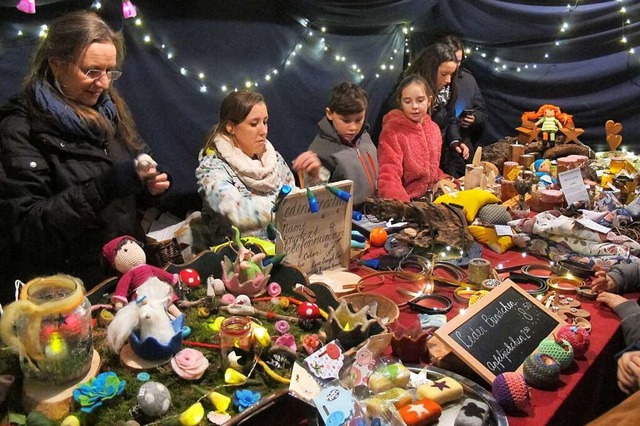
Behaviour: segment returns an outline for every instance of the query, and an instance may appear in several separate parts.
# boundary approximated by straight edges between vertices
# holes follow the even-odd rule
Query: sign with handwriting
[[[492,383],[496,375],[505,372],[521,371],[522,365],[528,356],[534,353],[540,342],[566,323],[537,300],[512,281],[508,279],[466,310],[465,314],[459,315],[436,331],[436,336],[446,343],[459,357],[488,382]]]
[[[351,232],[351,221],[353,206],[353,197],[346,202],[328,190],[326,186],[320,185],[309,188],[318,203],[319,211],[312,214],[309,205],[309,201],[306,189],[296,189],[286,196],[277,209],[275,220],[275,225],[280,234],[276,242],[277,253],[286,253],[285,261],[300,268],[305,273],[312,274],[327,270],[348,267],[350,258]],[[352,194],[352,180],[344,180],[327,184]]]

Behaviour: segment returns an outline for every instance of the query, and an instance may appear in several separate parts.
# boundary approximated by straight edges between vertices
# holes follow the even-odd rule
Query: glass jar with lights
[[[93,342],[91,322],[91,304],[85,296],[83,282],[79,279],[69,275],[58,275],[36,278],[30,281],[22,288],[18,300],[6,306],[0,322],[0,335],[5,344],[20,355],[20,365],[25,378],[53,384],[70,383],[84,377],[91,367],[93,355]]]
[[[253,323],[250,317],[238,316],[231,316],[222,322],[220,330],[220,345],[221,359],[223,368],[229,367],[241,372],[248,366],[252,365],[253,359],[254,338],[253,337]]]

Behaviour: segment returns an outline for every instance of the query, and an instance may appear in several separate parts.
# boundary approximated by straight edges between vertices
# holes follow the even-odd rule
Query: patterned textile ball
[[[505,225],[511,220],[511,216],[508,211],[505,207],[499,204],[487,204],[478,211],[478,220],[484,224],[494,225],[498,224]]]
[[[182,282],[190,288],[194,288],[198,287],[201,283],[201,279],[199,274],[195,269],[187,268],[180,271],[179,275]]]
[[[165,385],[157,382],[147,382],[140,387],[137,396],[137,401],[140,408],[148,417],[159,417],[165,414],[169,410],[171,403],[171,394]]]
[[[523,371],[526,382],[532,387],[540,389],[552,389],[558,386],[560,374],[560,366],[558,362],[548,355],[539,353],[534,353],[527,358],[523,366]]]
[[[574,353],[571,345],[566,339],[560,339],[556,340],[551,338],[547,338],[541,341],[537,349],[537,353],[547,354],[557,361],[560,365],[561,370],[564,370],[570,366],[574,358]]]
[[[575,325],[567,325],[558,330],[555,336],[559,339],[563,339],[569,342],[573,349],[574,357],[578,358],[583,356],[587,351],[590,345],[590,333],[585,329]]]
[[[527,412],[530,407],[530,394],[527,384],[523,375],[513,372],[507,372],[497,375],[492,385],[492,393],[494,397],[506,412]]]

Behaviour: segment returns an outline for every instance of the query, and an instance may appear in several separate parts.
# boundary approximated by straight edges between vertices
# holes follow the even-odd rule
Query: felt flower
[[[186,348],[177,353],[171,360],[171,366],[178,376],[186,380],[196,380],[202,377],[202,376],[209,365],[209,361],[207,359],[200,351],[190,348]]]
[[[317,350],[320,345],[320,341],[317,334],[308,334],[302,336],[301,339],[302,346],[309,355],[313,353]]]
[[[291,334],[290,333],[286,333],[276,338],[275,343],[276,346],[284,346],[290,348],[293,352],[297,351],[297,346],[295,341],[295,337]]]
[[[281,334],[285,334],[286,333],[290,330],[290,326],[288,322],[284,320],[278,320],[275,324],[274,326],[277,332]]]
[[[261,398],[261,393],[247,389],[240,389],[236,390],[233,396],[233,404],[237,407],[239,412],[241,412],[258,402]]]
[[[73,392],[73,397],[81,406],[81,411],[91,413],[96,408],[102,405],[104,400],[107,400],[121,394],[125,388],[126,382],[119,379],[115,373],[111,372],[106,372],[100,374],[86,383],[81,384],[76,387]]]

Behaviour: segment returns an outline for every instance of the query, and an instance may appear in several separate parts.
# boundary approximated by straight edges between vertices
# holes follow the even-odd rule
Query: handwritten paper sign
[[[317,186],[309,188],[317,199],[320,210],[314,214],[310,210],[306,189],[296,189],[284,198],[277,211],[275,219],[275,224],[281,236],[276,241],[277,253],[286,253],[285,260],[289,263],[298,266],[304,273],[313,274],[322,271],[340,268],[345,268],[349,265],[351,221],[353,206],[353,197],[346,202],[339,198],[328,190],[325,186]],[[347,192],[352,193],[352,181],[346,180],[328,184]]]
[[[571,205],[575,202],[585,201],[589,204],[589,197],[581,172],[580,168],[574,168],[558,174],[558,175],[563,192],[568,204]]]
[[[446,343],[459,357],[488,382],[492,383],[496,375],[505,372],[521,371],[522,365],[528,356],[534,352],[541,341],[566,323],[524,290],[512,281],[508,279],[466,310],[465,315],[459,315],[435,332],[436,336]]]

